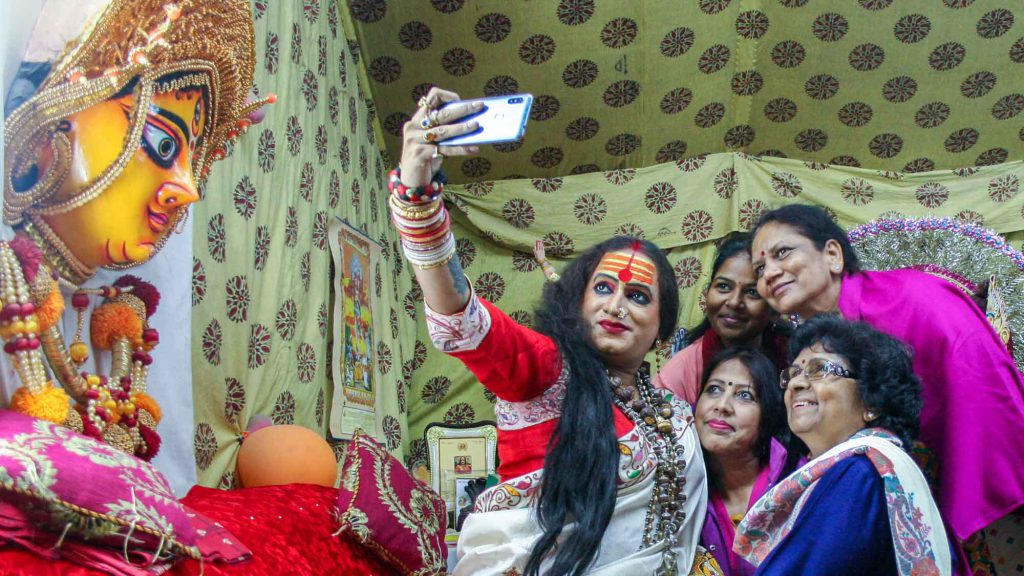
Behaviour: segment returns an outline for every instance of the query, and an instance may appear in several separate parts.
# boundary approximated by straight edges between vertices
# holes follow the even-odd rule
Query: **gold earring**
[[[877,419],[878,415],[876,415],[873,411],[869,410],[864,414],[864,419],[866,422],[870,422],[876,419]]]

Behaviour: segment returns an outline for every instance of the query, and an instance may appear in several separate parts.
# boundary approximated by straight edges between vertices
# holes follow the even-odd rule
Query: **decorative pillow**
[[[412,477],[405,467],[369,436],[358,430],[350,441],[341,475],[338,503],[343,531],[347,531],[373,550],[403,574],[416,576],[443,573],[447,566],[447,549],[444,539],[446,527],[446,506],[444,500],[428,486]]]
[[[18,506],[36,523],[53,532],[124,550],[141,553],[158,555],[171,552],[194,558],[200,557],[195,530],[162,474],[150,464],[106,444],[54,424],[7,410],[0,410],[0,499]]]

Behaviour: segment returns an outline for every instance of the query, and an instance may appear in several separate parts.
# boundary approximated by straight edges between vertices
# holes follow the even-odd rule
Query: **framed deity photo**
[[[427,443],[432,486],[445,500],[449,511],[458,510],[458,490],[461,482],[465,496],[465,487],[469,480],[488,476],[496,473],[497,459],[497,430],[494,422],[486,421],[463,425],[454,425],[435,423],[428,425],[424,433]]]

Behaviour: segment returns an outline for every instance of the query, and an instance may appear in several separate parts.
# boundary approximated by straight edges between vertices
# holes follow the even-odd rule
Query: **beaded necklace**
[[[644,533],[641,547],[646,548],[664,540],[670,541],[662,554],[662,562],[657,574],[674,576],[678,573],[675,550],[671,543],[686,517],[683,505],[687,498],[685,491],[685,470],[687,463],[683,449],[679,444],[679,437],[672,423],[674,411],[670,401],[671,393],[663,389],[656,389],[652,386],[646,368],[642,368],[636,375],[636,385],[623,385],[621,378],[608,374],[609,382],[612,387],[614,402],[645,436],[653,448],[657,459],[654,488],[646,511]]]
[[[159,405],[146,392],[148,367],[152,360],[149,353],[159,340],[158,333],[147,324],[159,301],[159,293],[152,285],[131,276],[121,277],[114,285],[93,289],[77,288],[71,300],[78,317],[75,339],[68,352],[57,323],[65,308],[57,274],[50,270],[39,247],[29,237],[17,236],[10,242],[0,242],[0,335],[6,342],[4,347],[24,386],[15,392],[10,405],[14,410],[72,428],[148,460],[156,454],[160,441],[155,428],[161,416]],[[109,376],[81,371],[89,356],[88,347],[82,340],[84,314],[92,294],[103,296],[105,301],[93,311],[91,335],[95,348],[110,351],[112,364]],[[47,375],[46,359],[60,388]],[[78,411],[69,407],[69,396],[78,403]]]

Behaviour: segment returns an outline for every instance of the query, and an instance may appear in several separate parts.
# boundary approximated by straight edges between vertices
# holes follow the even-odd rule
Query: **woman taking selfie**
[[[522,326],[473,292],[455,254],[455,242],[441,197],[443,179],[438,172],[444,156],[472,153],[474,148],[445,146],[444,139],[474,131],[477,124],[458,120],[480,108],[472,104],[441,105],[459,100],[456,94],[432,88],[405,127],[401,167],[392,174],[389,204],[408,260],[423,291],[428,330],[435,347],[461,360],[498,399],[496,406],[501,483],[480,495],[459,536],[457,574],[612,574],[691,573],[706,502],[704,468],[688,405],[652,387],[642,361],[658,337],[671,336],[678,312],[678,293],[671,267],[660,249],[648,242],[622,237],[612,238],[584,252],[564,269],[559,280],[546,285],[536,317],[537,331]]]

